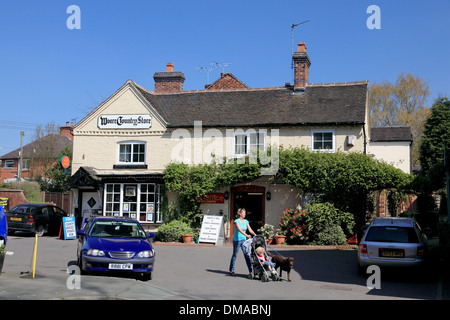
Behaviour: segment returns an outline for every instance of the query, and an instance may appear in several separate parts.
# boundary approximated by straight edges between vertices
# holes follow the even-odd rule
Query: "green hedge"
[[[157,235],[157,239],[163,242],[180,242],[183,234],[193,234],[193,229],[186,223],[182,221],[178,220],[174,220],[166,224],[161,225],[158,229]]]

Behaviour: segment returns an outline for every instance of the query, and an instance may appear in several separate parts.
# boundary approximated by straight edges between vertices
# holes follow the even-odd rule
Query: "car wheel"
[[[82,267],[82,263],[81,256],[77,258],[77,265],[80,271],[80,275],[86,275],[87,273]]]
[[[358,271],[359,275],[363,276],[367,276],[366,270],[367,272],[367,267],[364,267],[358,264]]]
[[[45,229],[43,225],[40,225],[36,226],[35,234],[39,236],[37,237],[40,237],[44,235],[45,231]]]
[[[148,281],[152,279],[152,273],[150,272],[148,273],[144,273],[141,275],[141,279],[144,281]]]

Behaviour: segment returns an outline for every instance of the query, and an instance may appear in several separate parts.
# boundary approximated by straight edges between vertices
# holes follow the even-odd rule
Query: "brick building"
[[[23,152],[21,174],[21,179],[26,179],[39,176],[45,177],[44,168],[46,166],[51,165],[58,160],[57,155],[69,144],[71,148],[73,145],[73,137],[72,132],[73,124],[69,125],[68,121],[65,126],[60,127],[60,131],[59,134],[51,134],[23,146]],[[0,183],[19,179],[20,161],[20,147],[0,157],[1,162],[0,179]]]

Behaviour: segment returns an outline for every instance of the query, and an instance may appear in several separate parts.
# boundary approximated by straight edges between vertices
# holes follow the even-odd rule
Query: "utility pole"
[[[22,166],[23,162],[23,141],[24,131],[22,131],[20,132],[21,136],[21,145],[19,157],[18,174],[18,180],[21,181]]]

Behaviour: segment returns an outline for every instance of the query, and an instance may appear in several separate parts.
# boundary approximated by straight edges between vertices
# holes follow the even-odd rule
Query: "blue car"
[[[7,235],[8,231],[6,218],[5,213],[5,212],[2,206],[0,206],[0,245],[3,243],[5,246],[7,242]]]
[[[91,272],[114,272],[129,273],[139,275],[146,280],[150,280],[154,265],[155,259],[155,252],[149,239],[155,236],[152,232],[147,234],[139,222],[135,220],[115,217],[92,217],[86,224],[82,230],[78,230],[77,263],[82,273]]]

